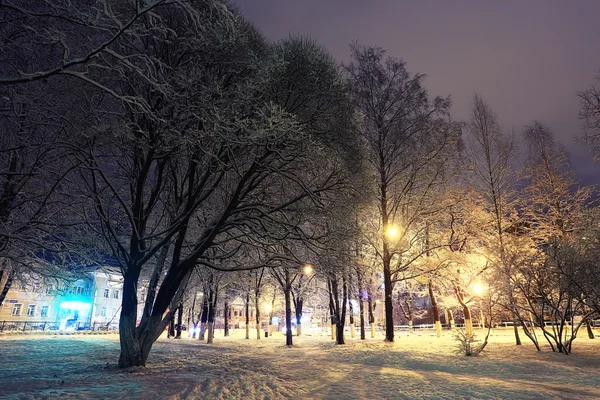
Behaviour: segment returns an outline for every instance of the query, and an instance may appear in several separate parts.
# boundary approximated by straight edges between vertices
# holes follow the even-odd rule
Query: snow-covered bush
[[[473,356],[477,356],[482,351],[484,346],[480,345],[473,345],[479,341],[473,333],[467,333],[467,331],[463,329],[458,329],[454,331],[453,337],[456,342],[456,354],[460,355]]]

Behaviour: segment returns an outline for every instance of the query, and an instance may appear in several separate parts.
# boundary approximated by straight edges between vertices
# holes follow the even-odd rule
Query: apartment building
[[[8,292],[4,302],[0,307],[0,324],[27,327],[22,323],[27,323],[34,327],[44,325],[44,329],[74,330],[79,329],[95,329],[116,327],[120,314],[120,306],[122,295],[122,278],[118,275],[102,271],[95,271],[76,281],[52,281],[29,277],[23,282],[16,282]]]

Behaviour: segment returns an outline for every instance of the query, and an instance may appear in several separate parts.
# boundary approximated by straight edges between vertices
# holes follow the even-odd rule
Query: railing
[[[0,332],[33,332],[56,331],[113,331],[118,329],[118,324],[92,323],[76,322],[78,323],[73,324],[65,329],[60,330],[60,322],[52,321],[0,321]]]

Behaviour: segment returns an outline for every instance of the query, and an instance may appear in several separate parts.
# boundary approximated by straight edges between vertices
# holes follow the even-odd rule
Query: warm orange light
[[[314,269],[312,265],[310,264],[305,264],[303,269],[303,273],[306,275],[309,275],[313,273]]]
[[[397,238],[399,236],[399,232],[398,228],[392,225],[389,225],[387,229],[387,234],[388,238],[393,239]]]
[[[478,295],[480,295],[487,291],[488,287],[483,285],[480,283],[476,283],[472,285],[472,290]]]

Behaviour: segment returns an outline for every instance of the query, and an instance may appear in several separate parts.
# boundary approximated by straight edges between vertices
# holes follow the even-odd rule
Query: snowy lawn
[[[401,333],[394,344],[384,343],[381,336],[363,341],[348,338],[346,346],[337,346],[324,333],[308,332],[296,339],[293,348],[285,347],[282,333],[269,338],[245,340],[243,330],[238,330],[228,339],[217,333],[215,344],[209,345],[186,337],[181,340],[162,338],[153,346],[147,367],[121,371],[116,366],[119,352],[117,335],[29,336],[0,336],[0,399],[11,399],[294,399],[596,399],[600,398],[600,338],[593,340],[581,337],[575,341],[573,354],[568,356],[551,352],[547,347],[540,353],[528,342],[518,348],[513,343],[512,331],[495,331],[485,352],[478,357],[467,357],[454,354],[455,343],[449,333],[438,339],[425,331],[409,335]]]

